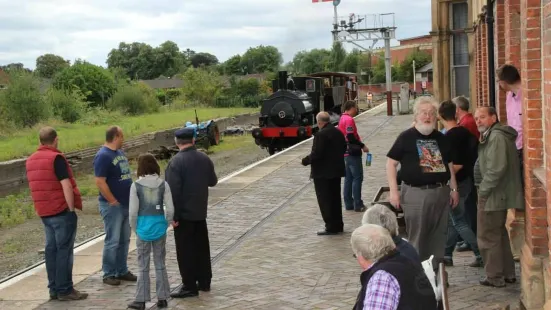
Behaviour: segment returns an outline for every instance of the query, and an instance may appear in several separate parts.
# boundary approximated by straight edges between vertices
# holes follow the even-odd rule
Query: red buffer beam
[[[312,0],[312,3],[327,2],[333,2],[333,0]]]

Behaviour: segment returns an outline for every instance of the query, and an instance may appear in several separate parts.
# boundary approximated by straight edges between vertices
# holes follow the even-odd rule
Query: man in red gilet
[[[45,260],[48,279],[48,286],[50,293],[50,298],[65,301],[86,299],[88,294],[79,292],[74,289],[72,280],[73,258],[73,251],[77,226],[77,216],[74,208],[82,210],[82,200],[70,167],[64,155],[57,149],[58,139],[56,131],[50,127],[45,127],[39,131],[40,147],[26,161],[26,170],[29,186],[37,215],[41,218],[44,225],[46,238],[45,253]]]

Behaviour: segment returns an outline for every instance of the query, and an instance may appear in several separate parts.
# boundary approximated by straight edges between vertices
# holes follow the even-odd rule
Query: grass
[[[36,217],[35,211],[28,190],[25,190],[17,194],[0,198],[0,228],[11,227],[25,222],[25,221]],[[216,153],[238,149],[255,143],[249,133],[243,135],[229,136],[221,137],[221,143],[208,149],[208,153]],[[98,190],[95,184],[95,180],[93,174],[89,173],[76,173],[75,176],[77,184],[83,198],[97,197]],[[133,178],[136,179],[137,164],[137,160],[130,160],[131,169],[134,174]],[[163,160],[158,162],[161,168],[161,174],[164,175],[168,160]]]
[[[184,125],[186,121],[190,121],[194,122],[195,116],[193,108],[182,111],[172,111],[140,116],[128,117],[124,117],[120,119],[112,125],[118,125],[123,129],[126,140],[149,132],[172,128]],[[82,124],[61,124],[41,124],[55,126],[60,139],[60,149],[64,152],[69,152],[100,145],[104,142],[105,136],[105,131],[108,125],[95,125],[91,126]],[[29,155],[36,150],[38,144],[37,127],[33,128],[21,130],[0,138],[0,161],[21,158]],[[205,120],[245,113],[258,112],[258,108],[202,108],[196,110],[200,120]]]

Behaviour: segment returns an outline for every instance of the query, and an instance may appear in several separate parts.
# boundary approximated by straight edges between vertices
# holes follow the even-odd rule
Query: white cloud
[[[175,41],[182,50],[187,48],[214,54],[222,61],[236,54],[242,54],[250,47],[262,44],[276,46],[283,53],[285,61],[289,61],[298,50],[330,47],[333,12],[331,3],[313,3],[309,0],[205,0],[193,1],[155,0],[28,0],[20,1],[0,0],[0,64],[22,62],[26,67],[34,68],[36,57],[46,53],[54,53],[70,60],[82,58],[104,67],[107,54],[122,41],[128,42],[139,41],[156,46],[167,40]],[[359,15],[389,13],[395,13],[398,39],[427,34],[430,29],[430,0],[343,0],[338,8],[340,16],[347,16],[350,12]]]

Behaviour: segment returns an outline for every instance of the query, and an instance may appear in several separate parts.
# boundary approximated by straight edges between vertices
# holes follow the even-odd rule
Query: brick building
[[[416,50],[422,51],[431,54],[433,48],[432,43],[432,39],[430,35],[407,38],[399,40],[399,45],[391,47],[391,59],[392,63],[400,63],[405,60],[407,56]],[[377,57],[372,57],[371,63],[374,65],[381,60]],[[379,49],[374,49],[373,53],[384,53],[384,48],[377,48]]]
[[[551,195],[550,185],[551,177],[551,9],[551,0],[474,0],[452,1],[432,0],[432,18],[434,93],[440,101],[458,95],[456,84],[458,74],[456,65],[466,63],[469,90],[467,94],[473,104],[479,106],[494,105],[498,111],[501,122],[506,123],[505,95],[499,88],[492,73],[505,62],[518,67],[522,78],[524,139],[525,196],[526,206],[525,212],[510,212],[508,222],[514,254],[521,259],[521,291],[520,302],[524,309],[551,309],[551,266],[549,260],[550,249]],[[493,34],[493,50],[487,38]],[[488,61],[493,56],[493,67]],[[468,50],[466,57],[461,54]]]

